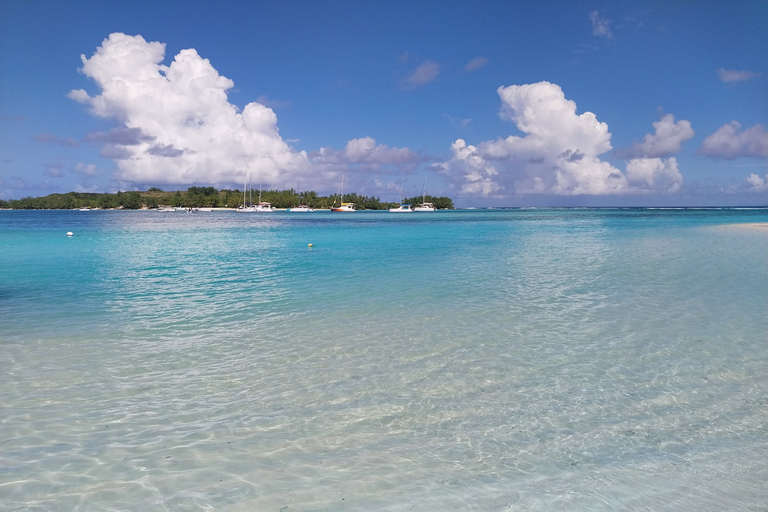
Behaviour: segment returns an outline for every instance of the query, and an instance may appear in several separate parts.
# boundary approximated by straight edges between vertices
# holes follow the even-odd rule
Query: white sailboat
[[[339,207],[332,207],[331,210],[333,212],[352,212],[356,211],[354,207],[354,203],[343,203],[343,192],[344,176],[342,175],[341,185],[340,190],[340,200],[341,202]]]
[[[288,209],[289,212],[314,212],[315,210],[311,208],[307,205],[299,204],[298,206],[294,207]],[[300,180],[298,183],[298,192],[299,200],[301,196],[300,189]]]
[[[411,208],[411,204],[404,204],[402,203],[404,192],[404,177],[403,177],[400,188],[399,193],[399,197],[400,203],[398,207],[394,208],[389,208],[389,212],[398,213],[409,213],[415,211]]]
[[[246,196],[246,191],[248,188],[247,183],[250,182],[250,173],[248,181],[244,184],[243,201],[243,205],[237,210],[241,212],[252,213],[259,213],[272,212],[275,210],[269,202],[261,202],[261,178],[260,181],[260,186],[258,200],[259,200],[258,204],[254,205],[251,202],[251,197],[252,187],[249,193],[249,201],[247,204],[245,200]]]
[[[431,211],[435,211],[436,209],[433,204],[434,203],[429,203],[425,202],[425,193],[426,179],[425,177],[424,182],[422,189],[422,203],[418,206],[414,208],[414,211],[418,212]]]

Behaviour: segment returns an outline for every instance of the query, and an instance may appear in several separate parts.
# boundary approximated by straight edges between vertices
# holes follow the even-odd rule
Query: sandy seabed
[[[764,231],[768,231],[768,223],[741,223],[739,224],[733,224],[729,226],[737,228],[750,229]]]

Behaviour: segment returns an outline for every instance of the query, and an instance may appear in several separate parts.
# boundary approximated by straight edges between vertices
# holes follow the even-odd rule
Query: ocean
[[[0,509],[7,511],[395,511],[418,510],[495,511],[747,511],[768,510],[768,229],[767,209],[522,209],[445,211],[394,215],[387,212],[246,214],[234,212],[80,211],[0,211]]]

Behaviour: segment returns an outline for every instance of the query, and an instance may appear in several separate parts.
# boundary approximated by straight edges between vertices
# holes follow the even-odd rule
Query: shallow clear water
[[[378,510],[766,510],[768,487],[768,233],[743,224],[768,221],[767,210],[598,210],[457,211],[402,215],[375,212],[291,214],[25,211],[0,211],[0,458],[0,507],[4,510],[256,510],[293,511]]]

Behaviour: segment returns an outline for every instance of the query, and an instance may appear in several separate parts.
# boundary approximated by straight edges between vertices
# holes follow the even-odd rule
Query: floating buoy
[[[72,232],[68,232],[65,234],[69,237],[72,237],[73,235],[73,233]]]
[[[309,243],[308,246],[308,247],[312,248],[310,247],[313,247],[313,244]]]

